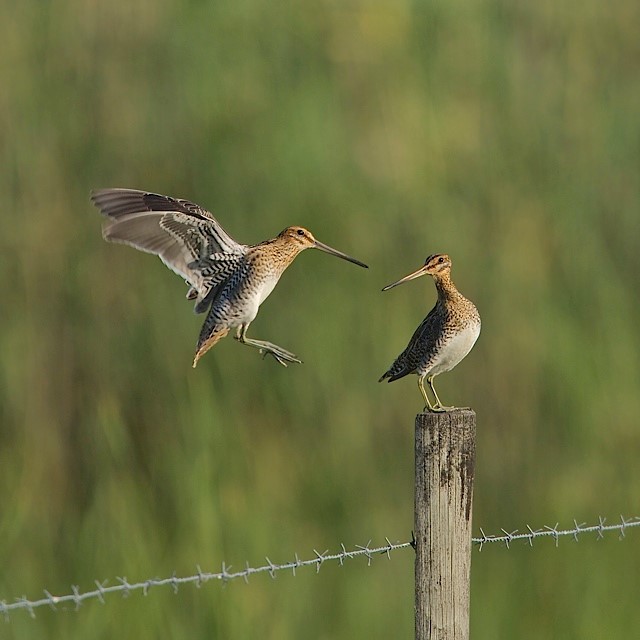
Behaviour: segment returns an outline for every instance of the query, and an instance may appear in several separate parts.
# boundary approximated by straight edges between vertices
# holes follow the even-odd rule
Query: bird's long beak
[[[327,253],[343,259],[365,268],[369,266],[354,258],[327,245],[316,240],[313,246]]]
[[[397,281],[384,287],[382,291],[388,290],[396,286],[425,275],[427,273],[426,268],[426,264],[421,267],[413,272],[409,274]]]

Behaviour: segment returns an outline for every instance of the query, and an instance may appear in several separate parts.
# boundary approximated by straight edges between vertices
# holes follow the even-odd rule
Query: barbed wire
[[[96,599],[105,604],[105,595],[118,593],[127,598],[133,591],[142,591],[145,597],[152,587],[169,586],[177,593],[181,585],[194,584],[199,588],[205,583],[214,580],[224,583],[240,578],[247,582],[252,575],[267,573],[275,580],[278,571],[290,570],[295,577],[298,568],[315,566],[318,573],[325,562],[336,561],[342,566],[348,559],[366,557],[368,567],[376,556],[385,555],[391,560],[391,552],[415,546],[415,540],[393,543],[385,537],[385,545],[371,547],[371,540],[365,545],[355,545],[354,549],[348,551],[343,543],[339,552],[330,554],[327,549],[322,553],[314,549],[314,557],[302,561],[296,552],[293,561],[277,564],[266,557],[266,564],[254,568],[247,563],[244,569],[234,571],[223,562],[220,572],[204,572],[197,566],[195,575],[179,577],[175,574],[166,578],[153,578],[131,583],[124,577],[116,577],[118,584],[108,585],[107,581],[95,581],[96,589],[80,593],[78,585],[72,585],[71,593],[57,596],[44,589],[44,598],[31,600],[24,596],[9,603],[0,599],[0,613],[7,622],[13,610],[25,609],[35,619],[35,609],[46,605],[55,611],[59,605],[73,603],[76,612],[85,600]],[[573,528],[558,530],[558,523],[553,527],[546,526],[535,531],[527,524],[527,532],[501,530],[504,535],[488,535],[480,528],[481,536],[472,538],[472,542],[482,550],[485,544],[500,543],[509,549],[512,542],[523,540],[533,546],[534,539],[542,537],[552,537],[558,547],[559,537],[572,536],[577,543],[579,536],[595,532],[599,541],[605,533],[618,531],[620,540],[624,539],[627,528],[640,527],[640,516],[629,519],[620,516],[620,523],[607,525],[605,518],[600,517],[597,525],[579,524],[575,519]]]
[[[545,537],[553,537],[557,548],[560,536],[572,536],[577,543],[580,535],[595,532],[598,539],[604,538],[604,533],[615,531],[619,532],[619,539],[624,539],[627,528],[640,527],[640,517],[625,519],[621,514],[620,518],[621,522],[616,524],[606,525],[606,518],[600,517],[598,524],[592,525],[580,524],[574,519],[574,528],[558,530],[559,522],[553,528],[545,525],[542,529],[534,530],[527,524],[527,532],[519,533],[518,529],[511,532],[501,529],[504,535],[486,535],[480,527],[481,537],[472,538],[472,543],[478,545],[480,552],[484,545],[490,543],[503,543],[508,549],[513,541],[526,540],[532,547],[534,538]]]
[[[77,585],[72,585],[71,589],[72,593],[61,596],[56,596],[45,590],[45,597],[37,600],[29,600],[24,596],[11,603],[0,599],[0,612],[7,620],[10,610],[25,609],[35,618],[34,609],[46,605],[55,610],[59,604],[73,603],[77,611],[82,602],[89,599],[97,599],[104,604],[104,596],[113,593],[120,593],[126,598],[134,591],[142,590],[143,594],[147,595],[151,587],[170,586],[176,593],[181,585],[194,584],[198,587],[209,581],[216,580],[226,583],[232,580],[242,578],[247,583],[250,576],[267,572],[274,580],[278,571],[291,570],[295,577],[298,568],[315,565],[317,573],[326,561],[338,561],[341,566],[345,560],[365,556],[369,566],[375,555],[385,554],[390,558],[390,552],[413,546],[413,542],[393,543],[385,537],[386,545],[371,547],[371,540],[365,545],[356,545],[354,550],[347,550],[343,543],[339,552],[331,554],[326,550],[322,553],[314,549],[314,557],[302,561],[296,552],[293,561],[277,564],[265,557],[267,564],[257,567],[252,567],[247,563],[245,569],[234,571],[223,562],[220,573],[204,572],[197,566],[195,575],[179,577],[175,573],[170,577],[160,579],[154,578],[130,584],[125,576],[116,578],[119,584],[107,586],[107,582],[95,581],[96,589],[81,594]]]

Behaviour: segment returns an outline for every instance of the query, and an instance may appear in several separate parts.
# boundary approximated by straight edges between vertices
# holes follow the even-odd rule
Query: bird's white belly
[[[244,305],[244,312],[242,318],[238,318],[242,324],[249,324],[254,320],[258,313],[259,307],[262,303],[270,294],[274,290],[279,278],[275,276],[265,278],[258,286],[257,289],[251,296],[246,305]]]
[[[275,276],[271,276],[266,278],[262,284],[259,291],[258,302],[258,306],[267,298],[274,289],[280,277]]]
[[[451,338],[441,349],[435,362],[428,372],[428,375],[436,375],[453,369],[470,351],[474,345],[480,333],[480,323],[478,322],[465,329]]]

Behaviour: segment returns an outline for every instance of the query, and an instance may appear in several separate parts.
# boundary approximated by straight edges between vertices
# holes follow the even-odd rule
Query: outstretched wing
[[[247,246],[238,243],[228,235],[212,214],[195,203],[162,195],[129,189],[103,189],[92,192],[91,200],[109,220],[103,227],[103,236],[106,240],[130,245],[140,250],[158,255],[167,266],[186,280],[196,292],[196,311],[201,312],[206,308],[205,299],[210,300],[209,294],[234,271],[245,254]]]

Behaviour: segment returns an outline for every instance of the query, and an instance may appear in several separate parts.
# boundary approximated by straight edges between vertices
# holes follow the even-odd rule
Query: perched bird
[[[255,245],[240,244],[230,237],[210,212],[189,201],[131,189],[102,189],[91,192],[92,201],[108,219],[102,230],[105,240],[127,244],[146,252],[158,255],[169,268],[185,279],[188,285],[187,299],[195,301],[194,312],[199,313],[208,312],[200,333],[193,363],[194,368],[202,356],[233,328],[237,329],[236,338],[239,342],[257,348],[264,354],[270,354],[284,367],[289,362],[301,363],[294,354],[272,343],[248,338],[247,329],[256,316],[260,305],[273,290],[284,271],[302,250],[315,248],[367,268],[365,264],[316,240],[309,230],[295,226],[286,228],[274,238]]]
[[[422,267],[399,280],[385,287],[383,291],[424,275],[430,275],[434,280],[438,295],[436,304],[416,330],[405,349],[397,358],[386,373],[380,378],[380,382],[386,379],[391,382],[413,373],[418,374],[418,386],[426,403],[425,411],[440,412],[452,410],[456,408],[443,406],[433,385],[433,377],[452,369],[470,352],[480,333],[481,323],[479,314],[474,304],[459,292],[451,279],[451,258],[445,254],[435,254],[429,256]],[[424,387],[425,377],[435,399],[435,404],[431,404]]]

